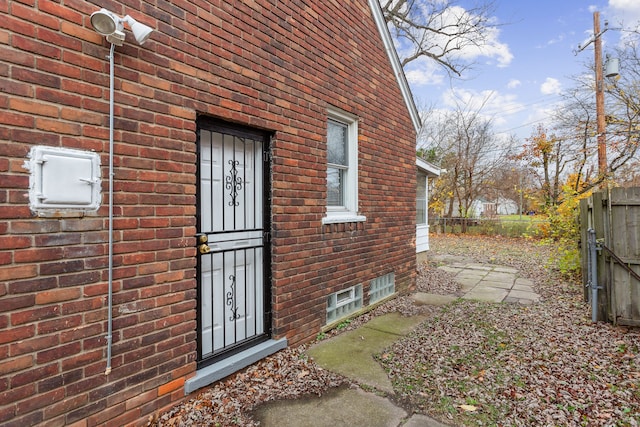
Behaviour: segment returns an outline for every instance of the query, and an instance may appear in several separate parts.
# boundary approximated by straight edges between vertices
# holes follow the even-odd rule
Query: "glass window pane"
[[[425,198],[426,196],[426,174],[423,173],[419,171],[417,174],[417,197],[421,198],[419,197]]]
[[[327,141],[328,155],[328,163],[347,166],[347,126],[338,122],[328,121],[328,137]]]
[[[422,225],[426,224],[426,204],[424,199],[420,200],[416,200],[416,224],[418,225]]]
[[[427,220],[427,211],[426,188],[426,174],[419,171],[417,175],[417,182],[416,205],[416,224],[421,225],[426,224]]]
[[[329,167],[327,171],[327,202],[329,206],[343,206],[343,171],[336,168]]]

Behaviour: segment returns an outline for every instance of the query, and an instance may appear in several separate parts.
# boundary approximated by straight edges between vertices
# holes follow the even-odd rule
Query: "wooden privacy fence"
[[[593,310],[593,320],[607,321],[615,324],[640,326],[640,187],[631,188],[614,188],[601,192],[594,193],[590,198],[582,200],[580,206],[580,222],[583,280],[586,299],[592,302]]]

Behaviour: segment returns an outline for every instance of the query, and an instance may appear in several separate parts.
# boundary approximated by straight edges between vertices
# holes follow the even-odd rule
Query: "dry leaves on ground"
[[[196,396],[160,416],[156,422],[158,426],[253,426],[258,425],[250,416],[250,411],[258,404],[273,400],[284,399],[292,399],[308,394],[322,395],[327,389],[344,384],[344,379],[338,375],[320,368],[306,357],[304,346],[283,350],[204,390]]]
[[[529,306],[460,301],[447,307],[439,314],[422,325],[408,338],[398,342],[385,353],[392,354],[381,361],[394,381],[395,389],[407,406],[456,425],[545,426],[636,426],[640,417],[640,334],[637,329],[620,328],[603,323],[591,324],[589,308],[582,300],[582,290],[578,284],[565,282],[549,268],[544,268],[553,248],[534,242],[476,237],[441,236],[431,240],[433,254],[443,253],[460,255],[481,261],[518,267],[522,275],[534,281],[537,292],[543,295],[542,302]]]
[[[357,328],[375,316],[395,311],[408,315],[419,313],[430,314],[430,318],[409,337],[386,350],[380,360],[394,381],[397,399],[409,411],[424,413],[455,425],[544,426],[637,426],[640,415],[640,335],[637,329],[616,328],[603,323],[591,324],[589,308],[582,300],[582,291],[579,284],[564,281],[547,266],[554,248],[534,242],[515,239],[435,235],[431,239],[431,253],[454,255],[477,261],[511,266],[519,269],[521,276],[531,279],[543,300],[538,304],[527,306],[460,301],[444,308],[414,305],[408,296],[397,298],[327,334],[329,336]],[[158,426],[231,425],[256,426],[250,414],[257,405],[274,399],[292,399],[308,394],[319,394],[346,381],[339,376],[321,369],[305,356],[305,346],[284,350],[218,383],[161,416],[157,421]],[[459,295],[459,287],[450,275],[428,263],[418,266],[417,289],[422,292]]]

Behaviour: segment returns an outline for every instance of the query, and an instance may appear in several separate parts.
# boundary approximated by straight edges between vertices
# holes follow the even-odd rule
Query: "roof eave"
[[[409,86],[391,36],[378,0],[369,0],[369,4],[374,18],[398,83],[404,100],[407,107],[416,132],[418,134],[422,126],[418,110],[416,106]]]
[[[423,171],[429,175],[435,177],[440,176],[441,172],[441,171],[440,167],[434,165],[418,157],[416,159],[416,166]]]

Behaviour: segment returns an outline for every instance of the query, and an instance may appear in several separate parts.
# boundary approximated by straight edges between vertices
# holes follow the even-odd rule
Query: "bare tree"
[[[555,129],[558,135],[557,139],[563,142],[558,148],[563,150],[558,154],[562,157],[563,165],[567,165],[568,170],[576,175],[572,190],[576,193],[586,191],[599,184],[605,177],[598,176],[592,163],[597,154],[595,101],[593,91],[585,91],[583,85],[565,92],[563,96],[564,101],[562,107],[557,109],[552,117],[555,121]]]
[[[447,70],[448,74],[460,76],[471,65],[463,54],[465,50],[473,49],[480,50],[491,42],[497,26],[492,16],[495,7],[492,0],[475,7],[466,9],[457,5],[457,0],[379,0],[387,22],[392,24],[391,30],[396,40],[402,45],[408,45],[412,48],[401,57],[403,67],[421,57],[431,58]]]
[[[492,122],[481,115],[479,111],[472,111],[460,101],[455,110],[447,112],[439,117],[430,117],[425,121],[431,124],[428,128],[438,132],[428,139],[435,144],[434,148],[440,154],[442,167],[447,170],[437,181],[437,187],[433,194],[442,202],[446,201],[446,216],[468,217],[472,215],[472,203],[489,189],[498,169],[503,168],[508,159],[509,151],[496,137],[493,131]]]
[[[640,33],[633,38],[628,39],[627,44],[623,47],[616,49],[616,54],[620,61],[620,76],[610,80],[606,88],[606,94],[609,101],[606,106],[607,136],[607,144],[609,148],[608,165],[610,173],[614,173],[630,162],[638,161],[638,150],[640,143]]]
[[[502,201],[512,201],[518,205],[518,212],[521,213],[528,211],[529,200],[536,187],[531,178],[535,176],[534,172],[529,166],[525,165],[515,157],[507,159],[501,167],[495,169],[491,175],[486,192],[490,200],[495,200],[498,205]]]
[[[604,88],[606,93],[605,100],[607,163],[608,174],[604,176],[597,174],[594,165],[597,159],[597,140],[596,111],[594,91],[593,70],[590,64],[591,73],[574,78],[575,86],[563,94],[564,101],[552,117],[554,136],[562,145],[555,146],[560,157],[564,173],[573,174],[570,184],[577,195],[600,185],[606,179],[611,178],[620,183],[628,180],[629,164],[637,164],[639,159],[640,137],[640,53],[638,49],[639,36],[628,41],[627,45],[616,49],[615,54],[619,59],[621,72],[619,77],[606,80]],[[552,191],[549,195],[554,200]]]

